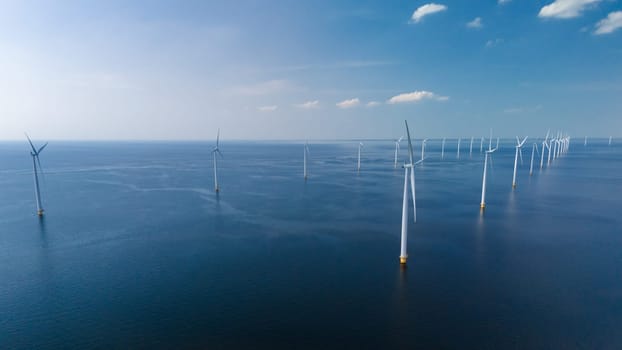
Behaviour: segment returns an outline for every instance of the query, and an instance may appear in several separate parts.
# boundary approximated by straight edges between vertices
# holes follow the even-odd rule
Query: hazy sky
[[[545,134],[546,129],[565,129],[572,135],[622,136],[622,2],[613,0],[518,0],[376,1],[355,0],[247,1],[49,1],[7,0],[0,2],[0,139],[22,139],[24,130],[37,139],[213,139],[219,126],[224,139],[384,138],[401,136],[404,118],[409,120],[416,137],[487,135],[489,126],[502,136]]]

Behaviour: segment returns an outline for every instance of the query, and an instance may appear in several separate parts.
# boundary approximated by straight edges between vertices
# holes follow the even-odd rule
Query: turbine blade
[[[519,147],[519,155],[521,163],[522,166],[523,164],[522,149],[522,147]]]
[[[411,190],[413,205],[413,216],[414,222],[415,224],[417,220],[416,209],[416,204],[415,187],[414,168],[415,167],[411,167],[410,172],[411,170],[410,178],[411,186]]]
[[[517,145],[520,145],[520,141],[517,135],[516,137]]]
[[[224,157],[218,148],[216,151],[220,157],[224,159]]]
[[[36,155],[37,152],[31,140],[27,134],[26,132],[25,135],[26,136],[29,143],[32,149],[33,153],[35,153]]]
[[[220,147],[219,146],[219,134],[220,130],[219,127],[217,133],[216,148]]]
[[[41,153],[41,152],[48,144],[48,142],[46,142],[43,146],[39,148],[40,149],[36,152],[37,154]]]
[[[410,164],[413,164],[413,151],[411,138],[407,121],[405,119],[405,124],[407,133],[409,150],[409,154]]]

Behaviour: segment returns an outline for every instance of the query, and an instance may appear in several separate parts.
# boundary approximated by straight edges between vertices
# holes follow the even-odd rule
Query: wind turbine
[[[459,136],[458,140],[457,149],[457,159],[461,158],[460,157],[460,147],[461,139]]]
[[[413,151],[412,144],[407,121],[405,121],[406,130],[407,132],[409,152],[409,163],[404,165],[404,169],[405,173],[404,182],[403,200],[402,215],[401,240],[400,259],[400,264],[406,264],[408,256],[407,251],[407,239],[408,217],[408,189],[409,169],[410,171],[410,184],[412,197],[414,218],[414,223],[416,223],[416,208],[415,185],[414,168],[415,164],[420,163],[421,160],[416,163],[413,163]]]
[[[40,187],[39,183],[37,166],[42,171],[39,155],[47,145],[47,142],[37,150],[27,134],[25,134],[32,149],[31,154],[33,162],[33,172],[34,178],[35,190],[37,209],[37,214],[39,217],[43,216],[44,210],[42,206],[40,191]]]
[[[612,136],[609,137],[608,145],[611,146],[612,140]]]
[[[473,137],[471,137],[470,144],[470,148],[469,157],[472,158],[472,154],[473,142]]]
[[[538,150],[537,143],[533,142],[532,152],[530,166],[530,171],[529,173],[531,177],[533,174],[533,168],[534,158],[535,152],[537,152],[539,156],[540,152]]]
[[[359,142],[358,149],[357,170],[357,172],[360,172],[361,158],[361,148],[363,147],[363,143],[361,142]]]
[[[552,130],[548,130],[546,133],[546,135],[542,141],[542,154],[540,154],[540,170],[542,170],[542,166],[544,165],[544,149],[545,147],[549,149],[549,156],[551,153],[551,147],[549,144],[549,134],[551,131]]]
[[[496,146],[495,148],[497,149],[499,146],[499,137],[497,137]]]
[[[487,169],[488,157],[492,157],[492,153],[493,153],[498,149],[496,148],[494,149],[490,149],[486,151],[485,152],[485,159],[483,173],[482,191],[480,207],[481,210],[484,210],[486,205],[485,204],[486,185]]]
[[[309,153],[308,142],[305,142],[304,146],[303,155],[303,159],[304,163],[303,168],[304,180],[306,181],[308,177],[308,173],[307,160]]]
[[[480,146],[480,153],[484,152],[483,151],[483,147],[484,137],[481,137]]]
[[[584,142],[584,146],[587,146],[587,136],[585,136]]]
[[[398,155],[400,147],[400,143],[403,138],[403,136],[400,137],[400,138],[395,141],[395,151],[394,164],[394,168],[397,168],[397,165]]]
[[[516,188],[516,182],[517,166],[519,154],[521,159],[521,165],[522,163],[522,147],[525,142],[527,138],[527,135],[521,142],[518,137],[519,136],[516,137],[517,143],[515,157],[514,168],[512,184],[512,188]]]
[[[425,157],[424,158],[426,145],[428,139],[424,139],[422,142],[421,161],[423,161]]]
[[[441,159],[444,159],[444,153],[445,143],[446,139],[444,137],[442,141],[442,146]]]
[[[220,189],[218,184],[217,167],[217,156],[223,157],[222,154],[219,149],[219,130],[218,128],[216,144],[212,151],[213,159],[214,171],[215,191],[216,192],[218,193]]]

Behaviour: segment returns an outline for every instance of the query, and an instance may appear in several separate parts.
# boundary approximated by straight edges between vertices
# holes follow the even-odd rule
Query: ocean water
[[[309,180],[302,178],[302,142],[222,142],[223,159],[219,161],[221,194],[214,194],[210,143],[173,143],[53,142],[42,152],[44,219],[36,217],[31,162],[26,142],[0,142],[0,349],[111,348],[195,348],[224,349],[328,348],[621,349],[622,341],[622,145],[601,140],[572,140],[569,153],[528,176],[532,140],[527,141],[515,191],[511,187],[515,141],[505,140],[494,156],[488,179],[487,210],[479,212],[483,161],[478,139],[470,158],[468,140],[462,140],[460,160],[456,156],[456,140],[448,140],[444,160],[440,159],[440,140],[428,140],[427,159],[415,169],[418,221],[409,225],[408,266],[402,269],[398,262],[400,239],[403,169],[394,169],[392,141],[365,141],[360,174],[355,171],[358,142],[320,142],[310,144]],[[420,139],[414,143],[416,158],[420,156]],[[406,143],[402,142],[401,160],[405,157]]]

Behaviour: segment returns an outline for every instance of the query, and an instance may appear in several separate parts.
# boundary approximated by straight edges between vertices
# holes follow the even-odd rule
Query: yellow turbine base
[[[400,264],[406,264],[407,261],[407,257],[400,257]]]
[[[485,209],[485,205],[486,207],[485,203],[481,203],[480,205],[480,209]]]
[[[44,210],[42,209],[37,211],[37,215],[41,217],[42,215],[43,217]]]

